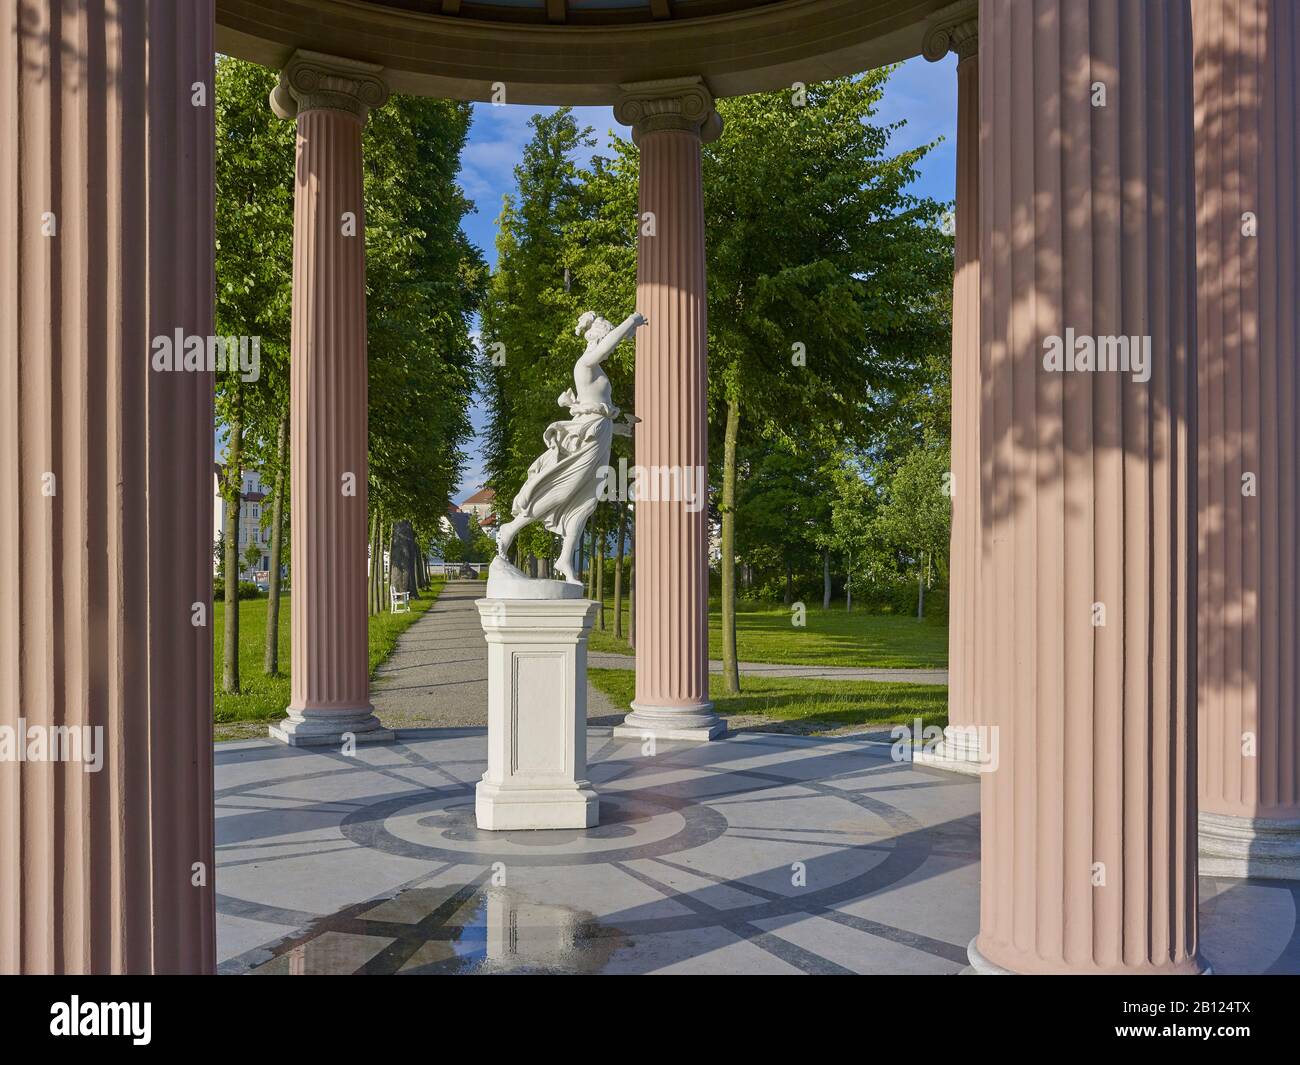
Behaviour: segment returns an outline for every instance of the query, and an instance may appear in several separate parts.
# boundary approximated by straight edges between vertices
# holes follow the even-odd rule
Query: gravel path
[[[381,722],[388,728],[466,727],[487,725],[487,654],[475,600],[483,597],[485,587],[483,581],[449,580],[431,609],[400,636],[394,653],[378,670],[371,689],[371,698]],[[588,685],[588,719],[591,724],[612,725],[621,722],[623,714],[614,708],[607,696]]]

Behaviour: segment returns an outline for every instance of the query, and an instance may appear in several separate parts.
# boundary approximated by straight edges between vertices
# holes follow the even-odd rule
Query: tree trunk
[[[924,591],[925,585],[924,581],[925,567],[923,563],[919,563],[918,568],[918,596],[917,619],[923,619],[924,595]]]
[[[613,596],[614,634],[617,639],[623,639],[622,610],[623,573],[626,529],[627,508],[625,503],[619,503],[616,542],[616,562],[613,579]]]
[[[374,567],[377,513],[373,508],[370,513],[368,540],[367,602],[368,614],[374,617],[376,600],[375,583],[375,567]]]
[[[278,675],[278,638],[281,597],[281,582],[280,578],[283,532],[283,512],[284,498],[287,487],[289,414],[287,405],[280,418],[277,430],[277,455],[272,510],[268,589],[267,623],[264,653],[264,674]]]
[[[222,683],[224,693],[240,693],[240,681],[238,651],[239,633],[239,602],[238,597],[240,562],[239,553],[239,536],[242,484],[242,399],[237,399],[232,411],[224,477],[224,490],[225,512],[223,526],[225,556],[223,564],[224,580],[223,666]]]
[[[380,550],[379,554],[381,582],[380,595],[380,613],[387,613],[390,609],[391,575],[385,570],[384,545],[389,541],[391,534],[391,525],[383,520],[383,516],[381,511],[380,542]]]
[[[595,599],[599,603],[598,616],[598,627],[603,631],[606,627],[604,591],[605,540],[603,534],[597,541],[594,559],[595,565]]]
[[[595,599],[595,576],[596,568],[594,563],[595,557],[595,531],[593,527],[588,533],[587,570],[587,599]]]
[[[827,610],[830,608],[832,595],[832,581],[831,576],[830,553],[829,546],[823,548],[823,610]]]
[[[382,599],[383,587],[383,578],[382,535],[383,525],[381,509],[377,504],[372,518],[371,541],[371,581],[372,595],[371,614],[377,615],[383,612],[384,606]]]
[[[722,637],[723,674],[725,691],[731,694],[740,693],[736,637],[735,538],[736,454],[740,414],[739,399],[731,395],[728,399],[727,415],[724,438],[723,483],[721,505],[721,532],[720,555]]]
[[[791,606],[793,602],[792,577],[792,562],[787,554],[785,561],[785,587],[784,602],[787,607]]]
[[[416,548],[413,529],[408,519],[393,523],[391,535],[390,558],[390,585],[395,592],[409,594],[414,598],[416,592],[415,563]]]

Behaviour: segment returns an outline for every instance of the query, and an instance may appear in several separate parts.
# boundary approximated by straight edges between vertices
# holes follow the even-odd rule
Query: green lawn
[[[213,629],[214,641],[214,683],[215,701],[214,720],[217,724],[217,739],[229,738],[238,731],[220,726],[240,722],[271,721],[285,716],[290,694],[290,599],[285,595],[281,602],[279,622],[279,675],[266,676],[262,670],[265,640],[267,604],[266,598],[240,601],[239,650],[241,691],[238,695],[224,693],[221,689],[224,602],[214,603]],[[369,666],[372,673],[395,649],[398,636],[432,606],[444,583],[439,578],[416,600],[411,600],[411,613],[387,614],[369,618]]]
[[[792,611],[781,605],[744,603],[737,604],[737,648],[740,661],[752,662],[887,668],[946,668],[948,631],[946,624],[893,615],[877,615],[858,610],[845,611],[842,604],[827,611],[809,603],[803,628],[792,624]],[[632,653],[625,639],[614,638],[612,596],[606,599],[606,630],[594,626],[589,645],[592,651]],[[709,655],[721,660],[721,614],[717,599],[710,603]],[[626,637],[628,614],[625,600],[623,626]]]
[[[742,677],[740,695],[727,695],[722,689],[722,677],[715,674],[710,677],[710,695],[716,712],[723,715],[751,714],[798,723],[801,731],[816,732],[861,725],[910,724],[919,716],[924,727],[947,724],[947,686],[799,678]],[[590,682],[622,708],[628,708],[635,692],[635,675],[633,670],[590,669]]]

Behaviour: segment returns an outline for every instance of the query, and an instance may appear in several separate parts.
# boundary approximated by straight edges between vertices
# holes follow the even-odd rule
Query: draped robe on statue
[[[598,471],[608,464],[613,434],[613,422],[620,410],[610,404],[578,403],[571,389],[558,398],[560,405],[568,407],[572,418],[549,424],[542,437],[547,450],[530,465],[526,482],[512,503],[512,515],[539,521],[549,531],[563,536],[569,523],[576,518],[584,519],[591,508],[581,506],[586,500],[595,503]]]

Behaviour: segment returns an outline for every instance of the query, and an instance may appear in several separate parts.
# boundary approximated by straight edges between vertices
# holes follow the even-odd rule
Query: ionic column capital
[[[642,134],[671,130],[697,133],[705,143],[718,139],[722,129],[722,121],[714,106],[713,96],[702,78],[698,75],[625,84],[619,85],[622,92],[613,109],[616,121],[632,127],[634,142],[638,143]]]
[[[277,116],[284,119],[295,119],[301,112],[312,109],[324,109],[346,112],[364,122],[369,111],[382,105],[389,96],[388,87],[382,76],[384,68],[379,65],[299,49],[292,55],[280,74],[279,83],[270,95],[270,106]]]
[[[958,0],[930,16],[922,44],[922,54],[929,62],[937,62],[950,51],[957,55],[959,62],[978,55],[978,0]]]

